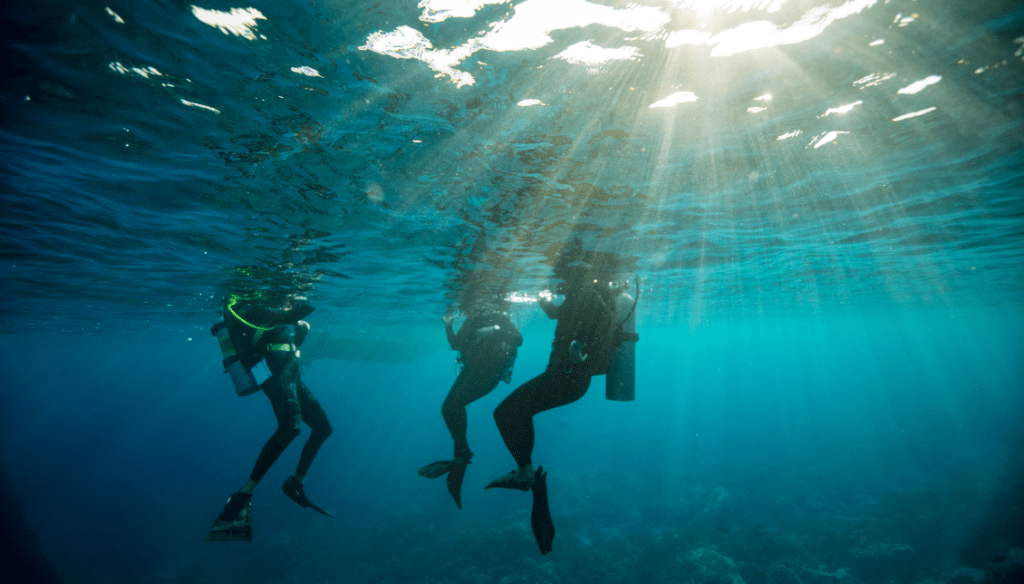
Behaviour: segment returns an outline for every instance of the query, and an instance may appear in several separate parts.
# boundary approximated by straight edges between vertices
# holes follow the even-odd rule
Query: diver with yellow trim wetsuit
[[[234,299],[224,307],[224,324],[214,325],[213,333],[217,334],[218,328],[226,327],[238,360],[247,370],[263,359],[272,376],[258,386],[269,399],[279,426],[262,448],[248,481],[240,490],[231,496],[207,537],[208,540],[251,539],[251,523],[247,520],[254,489],[272,465],[300,432],[303,421],[313,430],[303,448],[295,473],[283,485],[283,492],[302,507],[308,507],[328,516],[333,515],[312,504],[304,493],[304,479],[315,455],[333,430],[321,405],[301,379],[299,369],[299,348],[311,328],[303,319],[315,310],[307,303],[288,300],[278,306],[256,305],[243,307]],[[231,359],[225,359],[226,368]]]

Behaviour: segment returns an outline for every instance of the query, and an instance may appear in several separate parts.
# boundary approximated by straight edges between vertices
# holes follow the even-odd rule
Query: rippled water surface
[[[324,2],[191,5],[169,2],[22,5],[11,9],[2,127],[3,325],[9,329],[32,323],[61,329],[207,322],[227,292],[250,288],[302,289],[333,323],[417,319],[484,294],[530,295],[550,285],[552,257],[567,243],[618,255],[625,275],[639,273],[651,304],[667,318],[684,310],[690,318],[899,305],[944,307],[1014,302],[1022,291],[1022,115],[1024,18],[1016,2],[951,3],[928,0],[588,2],[582,0],[367,2]]]

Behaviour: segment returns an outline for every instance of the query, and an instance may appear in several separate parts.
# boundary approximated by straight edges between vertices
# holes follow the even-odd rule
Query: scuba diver
[[[447,474],[448,489],[456,504],[461,510],[461,487],[467,466],[473,456],[467,441],[467,405],[487,395],[496,388],[500,381],[510,383],[518,346],[522,345],[522,336],[507,314],[496,311],[486,311],[469,316],[456,335],[452,324],[453,316],[449,314],[442,317],[450,349],[460,352],[457,362],[461,365],[461,370],[442,405],[441,414],[454,441],[454,458],[450,460],[441,460],[418,469],[418,475],[433,479]]]
[[[542,467],[534,468],[531,458],[535,439],[533,418],[536,414],[577,401],[587,392],[593,376],[608,374],[606,389],[608,399],[626,401],[633,400],[634,344],[639,338],[633,330],[635,302],[625,291],[625,286],[610,287],[608,277],[586,264],[575,264],[565,271],[564,280],[556,291],[565,296],[562,304],[556,306],[549,297],[541,296],[537,302],[550,319],[558,319],[548,365],[545,371],[519,387],[496,407],[494,417],[502,438],[517,464],[517,469],[491,482],[486,488],[506,488],[533,492],[532,527],[542,555],[550,552],[555,533],[547,503],[546,474]]]
[[[301,379],[299,371],[299,348],[311,328],[303,319],[315,310],[305,301],[296,302],[289,298],[277,305],[259,304],[243,307],[235,296],[223,308],[224,321],[214,325],[210,331],[220,340],[226,372],[230,374],[238,395],[248,395],[262,390],[269,399],[279,426],[262,448],[248,481],[239,491],[231,495],[207,536],[208,541],[231,540],[251,540],[251,499],[256,486],[294,438],[300,434],[302,421],[311,427],[312,431],[303,448],[295,473],[284,482],[283,492],[303,508],[308,507],[330,517],[334,516],[311,503],[304,492],[305,476],[318,450],[332,432],[332,427],[321,405]],[[257,385],[251,370],[262,359],[271,376]]]

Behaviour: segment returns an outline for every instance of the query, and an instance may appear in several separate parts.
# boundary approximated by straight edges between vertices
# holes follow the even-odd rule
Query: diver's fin
[[[456,461],[450,460],[441,460],[427,465],[417,470],[418,475],[431,479],[438,478],[451,470],[452,464]]]
[[[251,505],[246,505],[242,512],[232,519],[225,513],[220,514],[211,528],[206,537],[206,541],[229,541],[234,540],[251,541],[252,537],[252,529],[250,513]]]
[[[460,464],[456,465],[452,465],[448,474],[447,481],[448,490],[460,510],[461,508],[461,489],[467,466],[466,464]]]
[[[555,535],[555,531],[549,508],[546,486],[546,472],[543,471],[543,467],[538,467],[532,488],[533,496],[533,503],[531,517],[531,526],[541,553],[545,555],[552,550],[552,545]]]
[[[283,492],[291,499],[304,508],[310,508],[328,517],[334,517],[333,514],[311,503],[304,492],[303,485],[295,476],[291,476],[283,485]]]
[[[431,479],[440,477],[446,473],[452,472],[456,469],[463,469],[460,471],[464,474],[466,465],[470,464],[473,454],[468,449],[460,454],[457,454],[453,460],[443,460],[432,463],[417,470],[417,474]],[[461,475],[457,480],[460,487],[461,485]],[[449,485],[451,485],[451,479],[449,479]]]
[[[316,504],[309,503],[309,507],[314,510],[328,517],[334,517],[333,513],[327,511],[315,505]]]
[[[521,482],[516,481],[516,471],[511,471],[511,472],[496,479],[486,486],[485,489],[498,488],[504,488],[524,491],[528,491],[532,488],[529,483]]]

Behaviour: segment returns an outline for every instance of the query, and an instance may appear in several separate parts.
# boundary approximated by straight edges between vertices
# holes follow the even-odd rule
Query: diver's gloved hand
[[[582,363],[587,359],[589,355],[584,353],[582,345],[577,341],[573,340],[570,345],[569,350],[569,355],[572,362],[577,364]]]
[[[550,290],[545,289],[538,292],[537,295],[537,301],[541,306],[548,305],[553,305],[554,296]]]
[[[298,348],[302,343],[311,329],[311,327],[309,323],[303,320],[299,320],[294,327],[293,334],[294,343]]]

